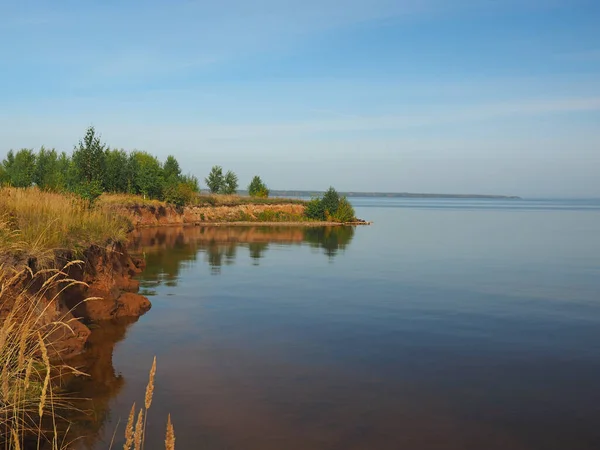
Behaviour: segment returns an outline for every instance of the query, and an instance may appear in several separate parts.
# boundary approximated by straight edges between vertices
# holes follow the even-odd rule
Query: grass
[[[97,205],[101,207],[114,207],[125,206],[129,207],[140,206],[151,206],[158,207],[167,205],[167,203],[156,199],[144,198],[143,196],[131,194],[109,193],[104,193],[97,199]]]
[[[0,441],[10,448],[21,449],[31,445],[31,439],[39,443],[47,441],[55,448],[63,446],[63,442],[59,443],[57,433],[52,433],[62,412],[69,408],[69,400],[57,391],[57,379],[66,372],[79,373],[74,369],[60,362],[60,355],[53,350],[52,337],[71,332],[70,320],[63,317],[54,318],[54,302],[61,291],[78,282],[68,278],[62,270],[42,270],[34,274],[28,269],[16,270],[5,265],[0,265],[0,310],[4,312],[0,329]]]
[[[192,202],[187,206],[225,206],[258,205],[306,204],[305,200],[285,198],[263,198],[237,195],[211,194],[202,193],[196,195]],[[115,207],[123,206],[127,207],[144,206],[152,206],[154,207],[167,206],[166,202],[153,199],[145,198],[139,195],[127,194],[121,194],[103,193],[97,201],[98,206]]]
[[[103,245],[110,241],[123,241],[130,226],[124,218],[109,210],[98,206],[92,207],[85,201],[74,195],[45,192],[35,188],[20,189],[16,188],[0,188],[0,254],[15,254],[27,257],[40,258],[57,249],[66,249],[75,250],[95,245]]]
[[[229,206],[252,205],[269,205],[292,204],[306,204],[306,201],[298,199],[282,198],[265,198],[245,196],[235,195],[213,194],[199,194],[193,206]]]
[[[15,450],[35,449],[66,450],[71,448],[68,423],[69,411],[74,409],[73,403],[61,391],[61,382],[65,374],[85,375],[64,363],[52,344],[58,333],[73,333],[70,323],[76,319],[67,314],[55,317],[56,302],[61,292],[70,286],[83,283],[67,278],[66,271],[68,265],[80,263],[76,261],[67,265],[63,270],[49,269],[34,273],[28,268],[17,269],[0,263],[0,309],[2,313],[0,329],[0,447]],[[146,421],[153,397],[156,362],[155,357],[150,373],[143,406],[139,411],[134,425],[135,407],[134,403],[125,431],[124,450],[141,450],[144,444]],[[171,450],[175,449],[175,436],[170,414],[166,426],[165,449]]]

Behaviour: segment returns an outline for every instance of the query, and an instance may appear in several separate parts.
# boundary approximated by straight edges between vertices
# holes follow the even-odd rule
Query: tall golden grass
[[[97,200],[97,204],[102,207],[107,206],[111,207],[113,206],[117,207],[124,206],[132,207],[133,206],[151,206],[158,207],[167,205],[166,202],[155,199],[145,198],[140,195],[117,193],[103,193]]]
[[[39,258],[56,249],[66,249],[75,250],[93,245],[102,245],[109,241],[120,241],[125,239],[129,226],[126,220],[120,215],[98,206],[92,207],[84,200],[74,195],[45,192],[35,188],[0,188],[0,253],[18,253]]]
[[[286,204],[306,204],[306,200],[285,198],[263,198],[237,195],[237,194],[204,194],[196,194],[189,206],[237,206],[251,204],[269,205]],[[124,207],[145,206],[164,207],[168,205],[166,202],[147,198],[146,199],[139,195],[114,193],[104,193],[97,200],[98,205],[110,207]]]
[[[0,360],[0,448],[16,449],[41,448],[52,450],[66,450],[73,447],[73,440],[68,431],[69,411],[74,408],[73,403],[59,388],[65,374],[86,375],[63,362],[53,345],[57,332],[72,333],[71,323],[75,320],[70,314],[56,315],[55,303],[63,290],[81,282],[68,278],[65,270],[76,261],[69,264],[62,270],[48,269],[34,273],[27,267],[18,269],[0,263]],[[134,427],[135,403],[132,408],[125,430],[124,450],[141,450],[144,444],[146,421],[153,397],[156,366],[156,357],[150,371],[144,402],[144,407],[140,409]],[[174,450],[175,438],[173,426],[169,415],[166,428],[165,449]]]
[[[37,442],[50,441],[54,449],[63,445],[58,442],[58,435],[52,431],[61,412],[69,408],[68,399],[56,391],[57,379],[66,373],[79,374],[77,370],[60,362],[60,354],[53,351],[52,338],[58,332],[67,333],[72,332],[71,324],[74,319],[69,315],[57,316],[54,302],[64,289],[80,282],[68,278],[63,270],[44,270],[34,273],[28,268],[17,270],[0,263],[0,311],[2,311],[0,331],[0,441],[10,444],[9,448],[26,448],[26,441],[34,437]]]
[[[196,206],[229,206],[252,205],[267,205],[290,204],[306,204],[306,200],[274,197],[267,198],[244,196],[233,194],[200,194],[195,199],[193,204]]]

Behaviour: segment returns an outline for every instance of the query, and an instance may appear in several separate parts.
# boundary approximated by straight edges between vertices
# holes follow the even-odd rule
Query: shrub
[[[325,220],[325,210],[323,206],[322,200],[319,198],[314,198],[308,202],[305,209],[305,214],[307,218],[315,220]]]
[[[99,180],[94,180],[89,182],[82,182],[76,186],[75,190],[74,190],[77,195],[88,202],[90,206],[93,205],[98,198],[103,192],[102,186]]]
[[[350,222],[355,220],[355,213],[354,209],[346,197],[342,197],[339,201],[337,211],[333,214],[332,218],[337,221],[343,223]]]
[[[305,209],[305,215],[308,219],[334,221],[343,223],[355,220],[355,212],[352,206],[346,197],[340,197],[336,190],[332,186],[325,193],[322,198],[317,197],[308,202]]]
[[[248,187],[249,196],[253,197],[266,198],[269,196],[269,190],[263,182],[259,176],[254,176],[254,177]]]
[[[180,182],[180,183],[168,185],[165,189],[164,196],[165,201],[174,205],[179,208],[180,208],[188,204],[192,203],[196,194],[192,186],[186,183]]]

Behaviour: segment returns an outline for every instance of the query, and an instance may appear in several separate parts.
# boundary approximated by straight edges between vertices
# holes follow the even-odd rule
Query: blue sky
[[[163,158],[173,153],[187,170],[203,179],[214,163],[237,172],[244,186],[258,172],[272,189],[326,189],[330,184],[341,190],[511,194],[527,196],[600,197],[600,1],[533,0],[431,0],[175,1],[0,1],[0,157],[11,148],[48,146],[70,151],[89,125],[94,125],[111,147],[146,150]]]

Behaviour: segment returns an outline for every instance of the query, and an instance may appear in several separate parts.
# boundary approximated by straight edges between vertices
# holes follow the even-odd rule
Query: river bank
[[[115,204],[110,206],[111,210],[127,219],[134,228],[161,226],[184,225],[218,226],[245,225],[278,226],[330,226],[353,225],[364,225],[370,223],[363,220],[356,220],[344,223],[333,221],[310,220],[305,217],[305,205],[296,203],[279,203],[275,204],[245,203],[245,204],[213,206],[190,206],[178,207],[167,204],[135,204],[131,205]]]
[[[250,227],[332,227],[369,224],[362,220],[345,224],[331,221],[308,220],[305,215],[306,202],[286,199],[254,199],[235,196],[198,197],[197,204],[181,207],[154,200],[146,200],[138,196],[103,195],[93,208],[75,196],[44,192],[34,188],[23,189],[2,188],[0,203],[0,267],[5,273],[23,271],[10,287],[2,292],[0,320],[7,315],[20,292],[39,289],[49,275],[34,283],[36,276],[47,270],[62,271],[60,277],[71,280],[74,284],[60,291],[49,291],[45,296],[44,323],[64,322],[71,324],[70,331],[63,330],[63,334],[53,334],[51,344],[57,357],[68,359],[82,352],[90,333],[89,327],[99,322],[127,317],[137,318],[152,307],[149,300],[139,293],[139,283],[133,278],[145,268],[144,258],[130,256],[127,246],[133,235],[132,231],[149,227],[180,226],[220,227],[227,226]]]

